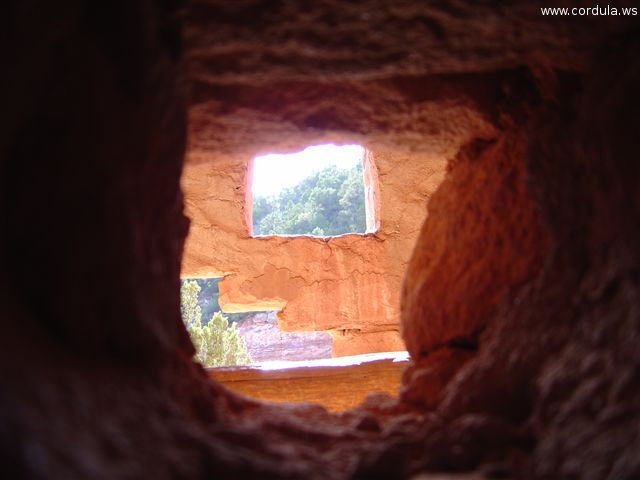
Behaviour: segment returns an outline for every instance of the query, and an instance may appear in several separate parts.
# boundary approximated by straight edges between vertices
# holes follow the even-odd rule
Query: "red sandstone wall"
[[[484,110],[501,95],[496,88],[515,74],[507,71],[502,79],[480,76],[472,84],[453,77],[444,85],[422,78],[348,82],[337,80],[324,84],[273,81],[250,86],[242,85],[212,87],[216,79],[197,84],[195,100],[189,111],[190,125],[186,163],[182,179],[187,215],[192,219],[182,264],[182,276],[227,276],[221,283],[220,304],[228,311],[272,308],[283,309],[278,318],[283,330],[328,330],[334,337],[334,355],[405,349],[399,334],[399,303],[402,277],[425,215],[425,205],[444,177],[447,162],[452,162],[461,146],[475,138],[492,138],[496,133],[490,113]],[[363,143],[372,155],[378,178],[379,231],[372,235],[343,237],[326,240],[307,238],[249,238],[245,205],[249,161],[255,155],[271,151],[294,151],[307,145],[324,142]],[[436,100],[431,94],[440,90],[447,100]],[[362,109],[380,112],[380,118]],[[319,107],[324,114],[316,117]]]
[[[235,311],[279,309],[279,325],[284,331],[327,330],[334,336],[334,355],[403,350],[404,346],[399,334],[399,301],[401,280],[418,231],[415,227],[423,221],[425,203],[443,178],[446,160],[426,154],[403,154],[396,152],[379,152],[372,155],[378,171],[380,228],[375,234],[351,235],[325,239],[306,237],[284,238],[250,238],[244,217],[247,171],[250,157],[242,155],[219,159],[209,155],[205,161],[187,163],[182,179],[187,215],[192,220],[183,261],[182,276],[226,276],[220,284],[220,304],[225,311]]]

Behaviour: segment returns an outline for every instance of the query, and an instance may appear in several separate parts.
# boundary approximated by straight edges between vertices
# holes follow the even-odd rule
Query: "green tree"
[[[196,280],[190,280],[186,281],[183,281],[181,285],[181,302],[180,306],[181,310],[181,314],[183,321],[187,327],[195,323],[201,323],[202,313],[201,308],[198,302],[198,295],[200,291],[200,287]]]
[[[228,319],[219,312],[215,312],[207,323],[203,325],[201,308],[198,302],[198,295],[201,288],[195,280],[182,281],[181,292],[181,312],[183,320],[196,350],[196,358],[204,367],[212,367],[251,364],[251,359],[245,341],[241,336],[235,324],[229,325]]]
[[[357,170],[352,170],[342,184],[338,193],[340,208],[338,214],[338,224],[350,231],[365,231],[366,227],[366,217],[364,193],[364,187],[362,177],[362,172]]]
[[[256,235],[293,234],[309,234],[321,236],[332,236],[355,232],[364,233],[366,229],[365,203],[362,166],[359,165],[351,169],[339,169],[333,166],[312,174],[293,187],[285,189],[276,196],[268,197],[255,197],[254,202],[253,228]]]
[[[210,319],[215,312],[219,310],[218,297],[219,297],[218,290],[218,278],[200,278],[195,280],[197,282],[201,289],[198,295],[198,303],[201,307],[203,319]]]
[[[273,208],[268,199],[264,197],[256,196],[253,201],[253,212],[252,210],[254,229],[256,225],[260,225],[264,218],[271,212]]]

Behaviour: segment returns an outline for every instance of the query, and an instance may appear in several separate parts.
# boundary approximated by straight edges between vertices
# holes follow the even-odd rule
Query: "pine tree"
[[[213,367],[239,365],[246,365],[252,363],[245,341],[241,336],[235,324],[229,325],[228,319],[219,312],[215,312],[207,324],[203,326],[201,309],[198,303],[198,295],[200,291],[200,287],[196,281],[191,280],[182,282],[181,291],[181,311],[183,320],[196,350],[196,358],[204,367]]]

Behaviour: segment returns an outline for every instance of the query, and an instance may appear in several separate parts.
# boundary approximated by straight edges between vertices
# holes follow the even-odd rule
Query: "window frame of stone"
[[[283,234],[254,235],[253,228],[253,194],[252,189],[254,170],[254,164],[255,158],[249,159],[245,180],[244,220],[250,237],[255,238],[286,237],[335,238],[344,235],[358,235],[362,236],[377,233],[380,228],[380,206],[378,172],[374,160],[374,156],[370,150],[363,146],[363,155],[361,161],[363,169],[363,183],[365,195],[365,232],[351,232],[340,235],[317,236],[310,234],[301,234],[297,235]]]

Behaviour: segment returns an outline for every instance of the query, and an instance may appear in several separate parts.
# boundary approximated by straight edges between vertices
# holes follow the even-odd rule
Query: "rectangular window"
[[[252,236],[280,235],[284,236],[301,235],[328,237],[352,233],[363,234],[368,232],[368,225],[375,223],[368,218],[375,209],[368,208],[367,203],[369,197],[365,183],[365,163],[366,151],[361,145],[348,145],[338,146],[330,144],[309,147],[300,152],[289,154],[272,154],[256,157],[252,163],[251,206]]]

